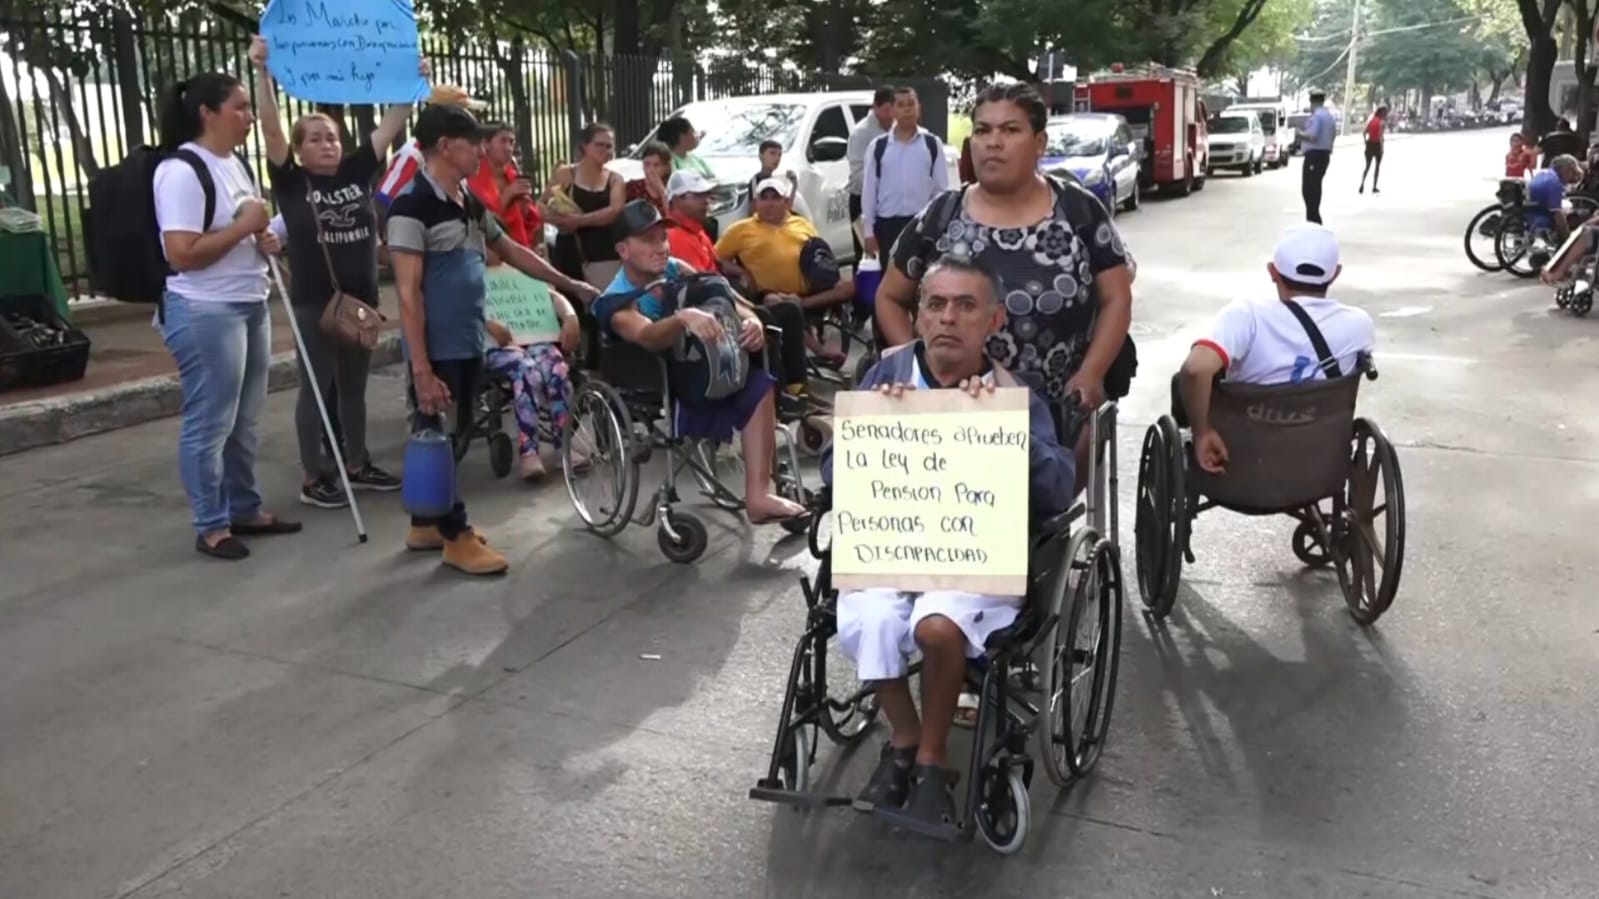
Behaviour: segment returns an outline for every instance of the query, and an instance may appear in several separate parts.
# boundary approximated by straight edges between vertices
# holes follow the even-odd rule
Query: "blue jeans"
[[[182,394],[182,421],[179,442],[180,474],[192,508],[194,529],[202,535],[229,527],[231,522],[253,520],[263,507],[254,474],[258,422],[266,401],[270,355],[271,325],[267,303],[197,302],[168,291],[164,300],[163,338],[178,364]]]

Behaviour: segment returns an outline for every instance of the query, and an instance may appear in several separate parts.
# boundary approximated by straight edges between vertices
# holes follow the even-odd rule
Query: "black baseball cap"
[[[435,148],[441,139],[450,138],[478,140],[480,124],[468,110],[455,106],[440,104],[430,104],[419,113],[413,133],[421,149],[428,150]]]
[[[619,213],[613,224],[613,233],[616,241],[621,242],[629,238],[640,235],[657,226],[671,227],[673,223],[663,217],[657,207],[646,200],[641,199],[628,202]]]

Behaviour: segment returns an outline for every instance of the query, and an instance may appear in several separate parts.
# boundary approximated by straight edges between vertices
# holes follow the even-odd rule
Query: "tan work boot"
[[[405,544],[407,549],[413,551],[428,551],[439,550],[445,546],[445,541],[436,526],[418,526],[412,525],[409,529]],[[484,536],[473,531],[468,531],[477,541],[486,545],[487,541]]]
[[[442,549],[445,545],[444,539],[435,525],[423,526],[411,525],[405,541],[406,548],[411,551],[426,551]]]
[[[481,576],[505,573],[509,565],[506,558],[488,546],[485,541],[469,529],[455,539],[444,541],[443,558],[444,564],[467,574]]]

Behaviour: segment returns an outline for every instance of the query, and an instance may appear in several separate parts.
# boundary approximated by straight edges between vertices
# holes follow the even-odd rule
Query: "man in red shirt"
[[[667,228],[671,255],[701,272],[716,272],[718,268],[715,244],[704,227],[711,199],[717,184],[695,170],[684,169],[673,173],[667,183],[666,196],[669,217],[675,227]]]
[[[1385,124],[1389,113],[1388,106],[1379,106],[1365,127],[1365,165],[1358,193],[1364,194],[1366,174],[1372,173],[1374,161],[1376,171],[1372,175],[1372,193],[1381,193],[1378,186],[1383,152]]]
[[[532,185],[519,171],[515,162],[516,139],[514,130],[507,124],[489,123],[483,127],[481,134],[481,159],[478,169],[467,181],[468,189],[502,222],[509,237],[517,243],[540,252],[544,245],[542,221],[534,202]]]

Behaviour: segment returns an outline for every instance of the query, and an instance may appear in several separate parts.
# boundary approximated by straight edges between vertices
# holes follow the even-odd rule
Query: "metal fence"
[[[60,272],[74,298],[90,293],[83,227],[89,178],[142,143],[155,143],[159,98],[172,83],[203,71],[230,72],[254,88],[247,56],[253,21],[194,14],[138,23],[125,13],[79,16],[67,11],[26,19],[0,18],[0,198],[37,212],[52,240]],[[426,35],[422,43],[436,83],[457,85],[490,105],[486,117],[506,122],[517,131],[523,170],[537,183],[571,154],[577,129],[600,118],[615,126],[620,144],[638,142],[676,107],[691,101],[746,94],[813,90],[839,86],[842,79],[751,63],[745,57],[681,62],[649,58],[560,54],[527,45],[523,40],[460,42]],[[374,128],[378,113],[370,106],[316,106],[338,121],[348,135],[365,135]],[[260,176],[266,173],[259,129],[242,150]],[[310,105],[279,95],[278,106],[288,120],[312,109]]]

